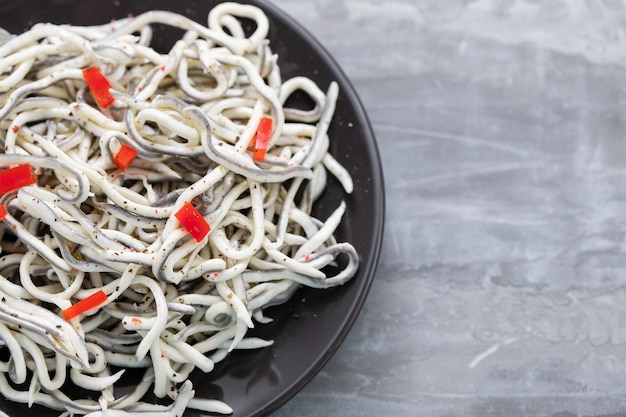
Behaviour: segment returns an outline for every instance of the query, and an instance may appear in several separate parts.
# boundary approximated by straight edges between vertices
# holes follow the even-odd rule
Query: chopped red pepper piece
[[[183,226],[193,237],[197,242],[201,241],[211,230],[209,224],[193,205],[191,203],[187,203],[182,206],[180,210],[175,213],[175,216]]]
[[[98,105],[103,108],[107,107],[115,101],[114,97],[110,94],[109,90],[111,86],[109,82],[104,75],[100,72],[98,68],[92,66],[82,70],[83,76]]]
[[[79,301],[61,312],[62,317],[66,320],[70,321],[69,320],[100,306],[106,302],[108,298],[106,294],[103,290],[99,290],[82,300]]]
[[[5,206],[0,204],[0,220],[2,220],[8,213]]]
[[[120,150],[115,154],[113,158],[116,165],[121,171],[125,171],[126,169],[132,162],[136,158],[138,151],[131,147],[125,144],[122,144]]]
[[[23,164],[0,172],[0,194],[5,194],[17,190],[22,187],[36,183],[36,178],[30,164]]]
[[[262,117],[259,122],[257,129],[253,154],[253,159],[259,161],[265,160],[265,156],[268,146],[271,133],[273,120],[267,117]]]

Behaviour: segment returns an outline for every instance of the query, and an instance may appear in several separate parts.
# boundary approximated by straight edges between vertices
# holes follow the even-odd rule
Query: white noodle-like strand
[[[334,238],[350,203],[341,203],[323,222],[310,214],[317,199],[323,195],[328,175],[334,176],[349,195],[354,186],[349,172],[329,153],[333,140],[332,122],[340,91],[337,82],[324,87],[303,76],[282,80],[279,57],[270,49],[268,18],[259,7],[226,2],[212,9],[205,26],[173,12],[154,11],[96,26],[40,24],[0,45],[0,174],[23,165],[30,166],[35,180],[0,195],[0,204],[7,212],[0,221],[0,352],[10,359],[0,363],[0,394],[12,401],[42,405],[62,412],[64,416],[122,417],[139,415],[169,417],[181,416],[188,406],[205,412],[228,414],[234,410],[217,398],[196,398],[190,379],[191,372],[209,372],[234,350],[266,348],[274,342],[249,336],[250,329],[273,320],[263,314],[267,307],[287,302],[301,285],[322,289],[344,284],[357,272],[359,258],[354,246]],[[113,104],[98,104],[95,88],[85,81],[85,68],[93,67],[109,81]],[[157,51],[149,45],[164,25],[184,30],[169,51]],[[254,156],[262,119],[272,120],[265,157]],[[117,388],[132,368],[144,374],[129,393],[120,396]],[[194,226],[178,215],[191,204],[194,218],[209,230],[197,237]],[[305,111],[291,103],[304,93],[315,106]],[[69,308],[79,304],[86,304],[76,317],[63,319]],[[128,147],[137,152],[127,167],[121,160]],[[88,303],[102,291],[106,300],[95,306]],[[143,399],[149,392],[164,402],[151,403]]]

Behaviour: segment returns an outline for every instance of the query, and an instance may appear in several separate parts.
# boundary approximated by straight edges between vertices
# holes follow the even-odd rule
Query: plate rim
[[[367,149],[371,179],[373,223],[371,238],[372,242],[368,253],[359,253],[361,260],[358,273],[353,279],[365,280],[360,287],[357,298],[353,300],[349,312],[334,332],[335,337],[325,343],[324,352],[311,362],[304,373],[296,380],[290,381],[287,385],[253,413],[245,415],[251,417],[267,415],[284,405],[305,387],[327,364],[342,344],[354,325],[367,299],[378,268],[382,250],[385,225],[386,197],[383,168],[377,139],[369,117],[354,85],[336,59],[316,36],[294,17],[273,2],[261,0],[241,0],[238,2],[255,5],[295,33],[313,49],[331,70],[331,76],[340,83],[340,94],[349,102],[357,120],[362,126],[361,142]],[[222,1],[207,1],[210,5],[209,9]],[[147,1],[143,4],[150,5],[153,1]],[[236,416],[244,415],[235,411]],[[197,21],[201,20],[197,17],[192,17]],[[125,3],[129,0],[125,0],[119,3]]]
[[[333,68],[333,72],[341,77],[342,94],[348,96],[360,123],[364,124],[363,130],[367,133],[368,138],[364,138],[368,145],[370,158],[372,159],[372,175],[374,206],[378,213],[374,229],[373,244],[366,264],[363,263],[365,254],[359,254],[361,262],[359,269],[364,268],[363,276],[358,277],[367,280],[359,298],[351,310],[348,318],[340,328],[335,339],[331,341],[331,345],[322,357],[310,367],[309,372],[287,393],[291,394],[272,410],[275,410],[297,394],[321,371],[343,343],[359,315],[367,299],[376,274],[381,255],[384,235],[386,199],[382,161],[378,144],[374,130],[369,117],[354,85],[334,56],[314,34],[292,16],[272,2],[265,3],[260,0],[252,0],[252,3],[261,4],[259,7],[271,9],[274,14],[278,16],[303,38],[309,41],[314,49],[324,57],[326,62]]]

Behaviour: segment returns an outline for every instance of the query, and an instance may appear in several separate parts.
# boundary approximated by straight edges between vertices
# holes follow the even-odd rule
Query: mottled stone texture
[[[382,155],[388,201],[385,240],[380,266],[364,309],[343,345],[321,373],[273,417],[354,416],[615,416],[626,412],[626,149],[626,10],[622,1],[419,0],[273,0],[311,31],[330,51],[353,82],[372,121]]]

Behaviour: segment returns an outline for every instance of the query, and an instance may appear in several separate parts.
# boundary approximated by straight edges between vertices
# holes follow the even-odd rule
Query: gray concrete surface
[[[356,87],[375,129],[383,160],[388,201],[385,240],[380,267],[364,309],[344,344],[319,375],[272,417],[357,416],[616,416],[626,412],[626,145],[626,25],[626,8],[621,1],[425,0],[273,0],[306,27],[330,50]]]

